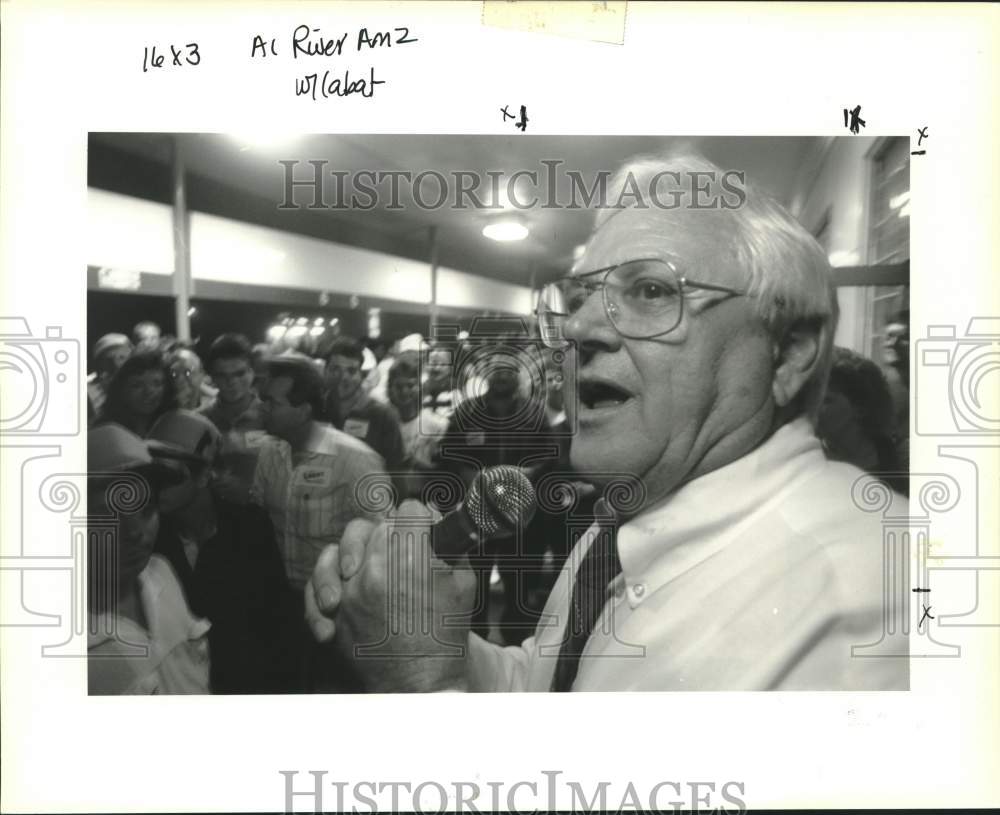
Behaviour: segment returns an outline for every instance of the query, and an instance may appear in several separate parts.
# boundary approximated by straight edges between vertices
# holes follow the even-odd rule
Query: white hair
[[[721,196],[721,208],[690,208],[690,200],[685,200],[677,208],[717,215],[721,212],[731,217],[735,228],[732,249],[737,260],[747,273],[747,293],[753,299],[760,316],[777,342],[782,342],[791,328],[807,326],[816,330],[820,339],[820,362],[797,398],[798,410],[814,421],[822,401],[832,359],[833,338],[838,316],[837,298],[831,282],[831,269],[825,253],[816,241],[789,212],[770,196],[753,187],[742,172],[726,171],[698,154],[685,153],[660,156],[642,156],[629,161],[610,179],[607,201],[629,200],[626,186],[644,192],[666,189],[691,198],[691,184],[681,180],[693,173],[710,174],[709,197]],[[739,178],[744,195],[733,200],[733,187],[720,183],[726,175]],[[621,208],[598,209],[596,230],[619,212]]]

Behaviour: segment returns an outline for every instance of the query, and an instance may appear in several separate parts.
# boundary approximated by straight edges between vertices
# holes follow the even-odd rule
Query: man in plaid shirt
[[[380,519],[381,511],[370,498],[365,500],[366,486],[376,481],[389,485],[382,458],[362,442],[324,422],[322,378],[312,361],[304,357],[279,357],[269,362],[269,377],[262,394],[262,416],[270,437],[261,448],[251,492],[253,499],[269,511],[290,586],[298,598],[304,615],[303,594],[321,550],[327,545],[339,542],[348,523],[355,518]],[[347,690],[351,686],[345,679],[348,665],[323,665],[299,613],[297,621],[302,649],[301,690]]]
[[[262,411],[265,427],[272,438],[262,446],[255,474],[252,492],[256,501],[268,509],[275,527],[290,584],[300,591],[308,581],[320,551],[329,543],[338,541],[350,520],[359,517],[377,518],[381,515],[358,494],[365,486],[359,483],[364,476],[384,474],[383,459],[364,443],[326,423],[322,409],[323,387],[322,378],[309,359],[283,356],[269,362],[270,375],[262,396]]]

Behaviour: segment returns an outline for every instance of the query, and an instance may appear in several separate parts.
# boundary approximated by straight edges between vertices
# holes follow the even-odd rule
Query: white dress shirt
[[[621,526],[617,535],[622,572],[609,586],[608,599],[581,658],[573,691],[680,690],[875,690],[908,688],[908,659],[851,657],[851,646],[871,644],[882,638],[883,604],[901,600],[884,598],[881,516],[860,510],[851,500],[852,485],[863,472],[852,466],[828,461],[806,418],[785,425],[754,451],[735,462],[692,481]],[[580,539],[552,591],[534,636],[518,647],[502,648],[470,635],[470,685],[476,691],[548,691],[570,605],[571,579],[593,539],[593,528]],[[893,515],[906,515],[905,498],[893,496]]]
[[[209,648],[207,636],[211,623],[191,613],[180,585],[168,561],[159,555],[154,555],[138,577],[139,601],[146,624],[145,628],[125,616],[90,612],[88,633],[88,669],[89,691],[91,695],[179,694],[209,694]]]

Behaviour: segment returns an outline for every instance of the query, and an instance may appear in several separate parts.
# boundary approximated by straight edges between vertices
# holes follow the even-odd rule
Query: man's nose
[[[566,339],[576,343],[583,361],[598,350],[615,351],[620,347],[621,338],[608,317],[604,307],[602,291],[594,291],[576,312],[566,320],[563,329],[563,334]]]

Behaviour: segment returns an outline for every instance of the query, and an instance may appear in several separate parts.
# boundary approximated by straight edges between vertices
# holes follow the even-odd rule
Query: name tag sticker
[[[332,474],[330,470],[326,469],[312,467],[314,468],[302,468],[296,471],[294,484],[302,486],[317,487],[329,487],[332,482]]]
[[[244,435],[244,443],[247,448],[258,448],[263,445],[267,437],[266,431],[262,430],[249,430]]]
[[[367,435],[369,427],[369,420],[354,418],[348,418],[345,422],[344,427],[344,431],[355,437],[363,440]]]

